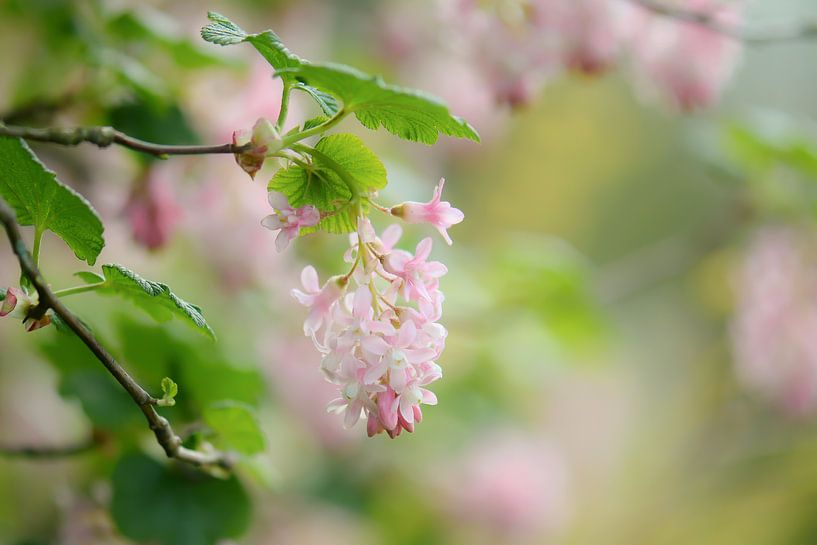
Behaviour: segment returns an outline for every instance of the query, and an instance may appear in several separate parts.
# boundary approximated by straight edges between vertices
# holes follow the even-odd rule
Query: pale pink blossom
[[[354,266],[338,283],[355,282],[358,288],[344,297],[335,291],[324,298],[314,268],[306,267],[302,276],[305,292],[293,290],[293,294],[311,309],[303,328],[322,356],[321,369],[326,379],[337,386],[339,395],[329,406],[327,410],[343,415],[345,427],[352,427],[362,416],[367,419],[367,435],[372,436],[384,431],[394,439],[404,430],[412,433],[423,417],[420,404],[437,404],[437,397],[426,387],[442,377],[442,369],[436,362],[444,349],[446,329],[436,322],[443,297],[439,290],[439,279],[446,271],[441,263],[427,261],[433,243],[427,238],[418,245],[416,255],[394,248],[400,236],[400,227],[390,226],[379,238],[366,218],[359,218],[357,232],[350,236],[350,248],[344,258]],[[413,306],[417,299],[425,299],[422,305]]]
[[[641,89],[652,95],[657,95],[682,112],[691,112],[712,106],[719,98],[732,75],[742,50],[739,40],[691,22],[685,22],[643,11],[632,40],[633,64]],[[727,2],[716,0],[683,0],[679,7],[706,15],[719,25],[734,26],[740,22],[743,3],[739,1]]]
[[[314,335],[323,325],[328,324],[333,305],[342,295],[348,279],[341,277],[330,278],[323,287],[320,286],[317,272],[313,266],[306,266],[301,273],[301,281],[305,291],[294,289],[290,292],[301,304],[309,308],[310,312],[304,324],[304,330],[307,335]]]
[[[817,408],[817,289],[817,235],[811,231],[798,231],[791,228],[777,227],[764,229],[753,237],[737,283],[738,295],[736,313],[731,325],[732,341],[737,375],[744,387],[767,398],[792,415],[812,414]]]
[[[276,238],[276,247],[279,252],[284,250],[292,239],[297,238],[302,228],[317,225],[320,221],[320,214],[316,207],[308,205],[292,209],[285,195],[271,190],[268,194],[268,201],[275,213],[264,218],[261,223],[267,229],[280,231]]]
[[[447,267],[438,261],[427,261],[432,248],[432,242],[431,238],[425,238],[417,245],[415,254],[413,255],[403,250],[395,250],[385,259],[385,270],[399,278],[396,282],[405,298],[412,301],[424,300],[433,301],[433,294],[438,288],[439,278],[447,273]]]
[[[232,144],[238,146],[252,145],[248,150],[234,154],[237,164],[253,178],[262,167],[266,158],[280,150],[281,144],[281,136],[273,124],[267,118],[259,118],[251,130],[243,129],[234,131],[232,137]]]
[[[445,181],[443,177],[435,188],[431,201],[424,203],[410,201],[391,207],[391,214],[401,218],[408,223],[429,223],[437,229],[449,245],[453,243],[447,232],[448,228],[463,221],[464,215],[459,209],[452,207],[448,201],[441,201],[441,196]]]

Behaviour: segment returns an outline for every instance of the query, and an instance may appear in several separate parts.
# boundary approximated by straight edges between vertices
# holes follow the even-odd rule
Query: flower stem
[[[32,254],[35,266],[39,267],[39,259],[42,237],[44,233],[43,229],[36,227],[35,230],[33,245]]]
[[[340,111],[327,121],[322,124],[301,132],[297,132],[282,139],[282,148],[288,148],[293,147],[294,144],[302,140],[315,135],[321,134],[338,124],[348,113],[348,112],[342,109]]]
[[[291,86],[289,83],[285,82],[283,86],[283,90],[280,109],[276,124],[276,127],[280,133],[281,129],[282,131],[288,112],[289,102],[291,91]]]
[[[54,291],[54,295],[58,297],[63,297],[76,294],[92,291],[100,288],[105,285],[105,282],[100,282],[100,283],[77,286],[60,290]]]

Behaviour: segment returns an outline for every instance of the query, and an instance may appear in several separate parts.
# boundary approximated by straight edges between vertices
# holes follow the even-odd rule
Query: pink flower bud
[[[38,302],[38,295],[36,291],[30,296],[25,293],[22,289],[11,287],[6,290],[5,298],[0,309],[0,317],[7,317],[24,320],[28,313]]]
[[[266,157],[277,152],[281,149],[281,137],[274,125],[265,118],[259,118],[251,131],[244,129],[233,131],[232,143],[237,146],[252,145],[249,150],[235,154],[236,163],[253,178],[262,167]]]
[[[447,232],[448,228],[463,221],[464,215],[459,209],[453,208],[449,202],[440,200],[445,181],[442,177],[435,189],[432,200],[427,203],[421,203],[409,201],[391,208],[391,214],[401,218],[408,223],[428,223],[434,226],[440,233],[450,246],[452,241]]]

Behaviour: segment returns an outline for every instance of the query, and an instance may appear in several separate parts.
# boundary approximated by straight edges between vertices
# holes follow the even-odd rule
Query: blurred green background
[[[300,332],[305,311],[288,295],[305,263],[315,263],[322,278],[342,272],[345,237],[322,235],[303,238],[282,255],[274,252],[274,234],[261,228],[269,167],[252,184],[230,157],[146,159],[126,150],[32,146],[45,163],[89,199],[105,219],[107,245],[100,262],[123,262],[202,306],[220,341],[214,345],[175,325],[159,326],[116,299],[78,296],[69,302],[143,384],[157,388],[162,376],[173,376],[180,386],[179,405],[166,414],[194,441],[206,406],[227,398],[256,407],[268,441],[264,452],[244,460],[233,480],[211,480],[165,464],[139,413],[94,359],[50,328],[28,335],[12,321],[0,321],[0,445],[68,445],[94,433],[98,447],[68,459],[40,461],[0,457],[0,544],[187,543],[428,545],[469,543],[804,545],[817,543],[817,239],[817,140],[814,126],[817,41],[748,47],[720,105],[698,115],[681,116],[639,99],[624,68],[596,77],[559,75],[522,110],[494,104],[445,63],[455,61],[434,1],[114,1],[4,0],[0,4],[0,118],[12,125],[111,124],[132,135],[162,143],[226,142],[232,131],[277,114],[280,86],[250,48],[217,48],[197,38],[208,9],[222,12],[251,31],[273,28],[290,48],[310,59],[343,62],[383,74],[388,80],[440,94],[482,133],[483,145],[445,140],[432,149],[343,123],[383,156],[391,180],[380,201],[426,200],[439,177],[446,176],[446,198],[465,212],[466,222],[452,229],[453,248],[436,238],[434,255],[450,268],[442,282],[448,343],[436,392],[440,400],[412,436],[366,438],[361,425],[349,431],[323,409],[333,392],[318,370],[319,356]],[[133,233],[127,210],[150,187],[159,187],[165,230],[152,250]],[[753,24],[817,17],[812,1],[756,1],[745,16]],[[76,264],[60,241],[46,234],[42,266],[55,288],[71,286]],[[19,272],[9,248],[2,248],[0,285],[16,285]],[[291,118],[302,121],[314,111],[306,99],[297,97]],[[407,249],[430,231],[414,225],[407,229]]]

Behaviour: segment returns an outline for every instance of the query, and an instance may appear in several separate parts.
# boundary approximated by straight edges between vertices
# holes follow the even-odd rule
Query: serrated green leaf
[[[324,114],[330,117],[336,115],[340,109],[337,100],[332,95],[320,91],[314,88],[299,82],[293,86],[293,89],[300,90],[310,95],[318,104]]]
[[[329,120],[329,118],[325,116],[317,116],[310,119],[303,123],[303,130],[307,130],[323,124]],[[297,126],[296,129],[297,131]]]
[[[257,419],[250,407],[236,402],[224,401],[214,404],[204,412],[204,421],[216,435],[214,441],[218,446],[235,451],[248,456],[264,452],[266,440]]]
[[[369,129],[376,130],[381,126],[391,133],[402,138],[427,144],[435,144],[440,134],[468,139],[479,142],[479,135],[465,120],[450,113],[446,105],[439,99],[423,92],[387,84],[380,78],[369,75],[347,66],[336,64],[302,64],[296,67],[286,68],[284,72],[296,77],[301,82],[337,97],[342,101],[344,110],[355,114],[360,123]]]
[[[221,14],[210,11],[207,16],[211,23],[202,28],[201,35],[204,40],[219,45],[230,45],[243,42],[247,38],[247,34],[243,30]]]
[[[121,296],[132,301],[158,321],[163,322],[175,317],[180,319],[197,330],[215,339],[215,334],[205,320],[199,307],[183,300],[174,294],[167,285],[144,279],[134,272],[120,265],[112,264],[102,265],[104,284],[95,291],[101,294],[108,294]]]
[[[161,387],[163,395],[162,399],[160,400],[160,404],[164,406],[171,406],[175,405],[175,398],[178,393],[178,385],[173,380],[168,377],[164,377],[161,382]]]
[[[387,183],[386,169],[377,157],[357,136],[350,134],[336,134],[321,139],[315,147],[317,151],[310,167],[294,166],[278,171],[268,185],[268,189],[284,193],[293,207],[313,205],[326,214],[318,227],[302,229],[301,233],[305,235],[320,229],[332,233],[340,234],[355,231],[359,203],[352,202],[353,193],[364,194],[384,188]],[[349,175],[346,180],[338,173],[338,167]]]
[[[50,230],[64,240],[79,259],[93,266],[104,245],[102,222],[93,207],[80,195],[57,180],[55,173],[47,169],[36,157],[25,142],[16,138],[0,137],[0,194],[15,210],[19,225],[31,225],[41,231]]]
[[[252,45],[267,61],[280,76],[285,83],[290,84],[293,88],[307,93],[316,101],[324,113],[331,116],[336,114],[338,110],[337,101],[331,96],[298,81],[294,75],[288,73],[287,70],[299,67],[305,62],[287,48],[272,30],[268,30],[255,34],[249,34],[227,18],[215,12],[208,12],[208,19],[212,22],[201,29],[202,39],[215,44],[224,46],[247,42]]]
[[[210,545],[240,536],[246,529],[250,521],[251,501],[240,482],[233,476],[227,479],[218,479],[164,465],[141,453],[131,453],[120,459],[113,473],[112,480],[113,494],[110,507],[113,518],[123,535],[137,542],[164,545]]]

